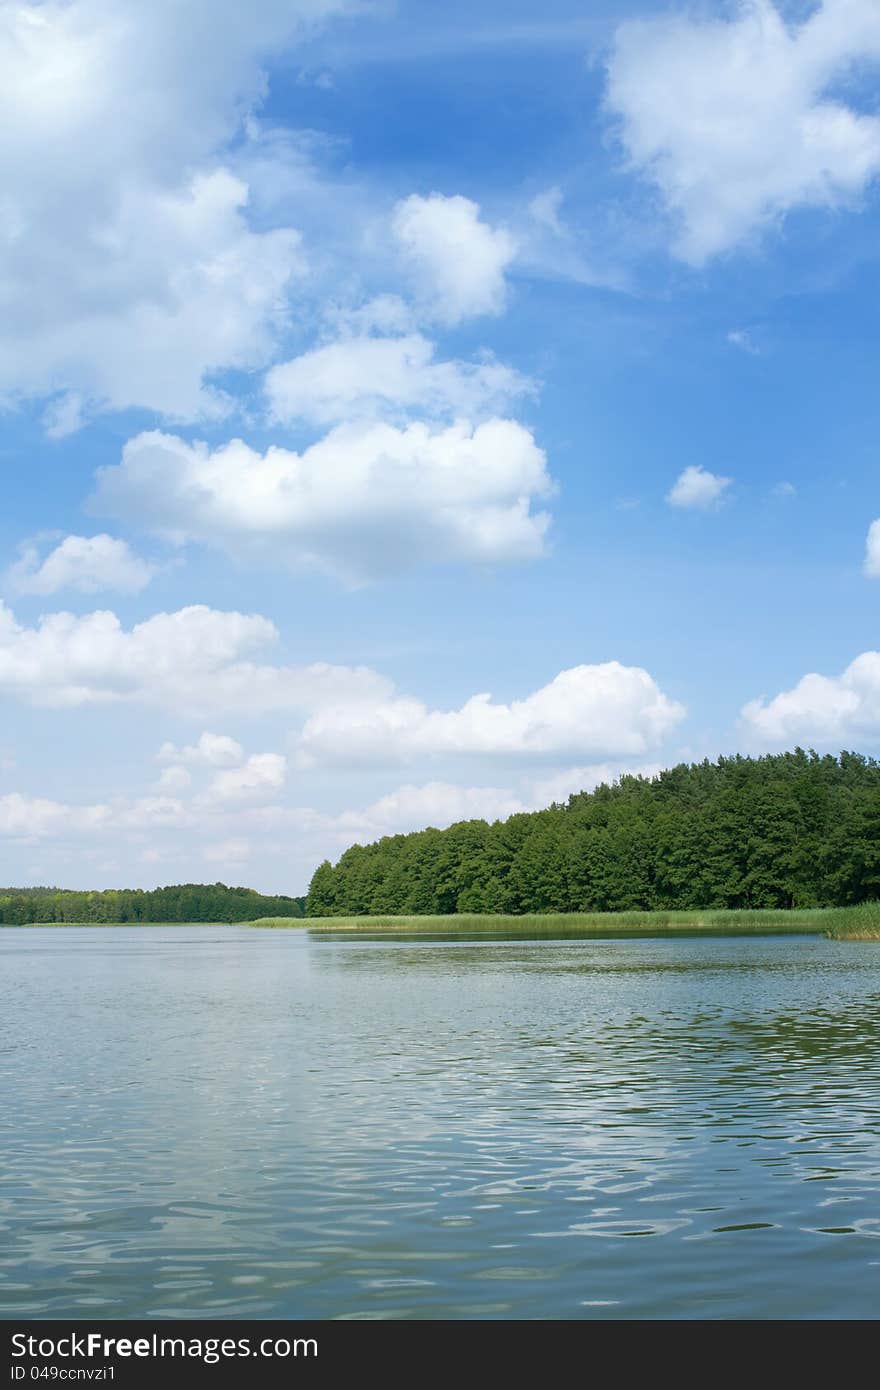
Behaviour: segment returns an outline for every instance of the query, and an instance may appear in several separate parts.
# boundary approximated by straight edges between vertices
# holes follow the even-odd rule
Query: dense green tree
[[[329,860],[325,860],[316,870],[312,878],[306,902],[306,914],[312,917],[332,915],[335,895],[335,881],[333,868]]]
[[[799,749],[758,758],[738,756],[674,767],[653,778],[627,776],[539,812],[516,814],[504,822],[466,821],[450,827],[394,836],[346,850],[335,867],[326,861],[316,871],[306,905],[306,915],[560,912],[702,908],[778,908],[843,905],[880,897],[880,764],[854,752],[823,756]]]

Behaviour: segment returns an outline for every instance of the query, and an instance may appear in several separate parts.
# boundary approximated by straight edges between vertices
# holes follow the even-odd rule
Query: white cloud
[[[334,814],[309,808],[243,804],[273,797],[281,789],[276,768],[272,775],[255,775],[251,785],[197,797],[190,808],[175,798],[157,796],[79,805],[14,793],[0,797],[0,835],[16,840],[58,842],[99,838],[108,849],[143,844],[143,832],[186,832],[185,840],[177,842],[189,855],[202,834],[210,837],[200,852],[208,862],[223,862],[221,848],[252,844],[246,836],[232,834],[218,841],[216,837],[234,829],[250,831],[264,840],[266,830],[319,837],[308,849],[316,864],[324,854],[357,840],[366,841],[388,833],[399,833],[431,825],[442,828],[462,819],[499,819],[532,808],[509,789],[492,787],[463,787],[441,782],[401,786],[367,806]],[[165,856],[153,845],[150,862],[159,862]],[[250,856],[232,851],[226,857],[236,859]],[[267,759],[275,755],[255,755],[256,759]],[[241,769],[221,776],[235,777]]]
[[[626,774],[654,777],[662,770],[664,764],[654,763],[626,766],[616,762],[563,770],[548,777],[529,781],[519,792],[509,787],[485,786],[463,786],[440,781],[402,785],[361,810],[349,810],[327,819],[328,826],[350,834],[360,840],[377,838],[387,834],[402,833],[427,827],[444,828],[458,821],[474,819],[504,820],[515,814],[546,808],[554,802],[565,802],[572,793],[592,790],[602,782],[610,784]]]
[[[356,581],[423,564],[461,562],[499,563],[541,556],[549,516],[531,510],[532,501],[552,491],[544,455],[527,429],[514,421],[493,419],[474,427],[463,422],[436,430],[420,422],[401,429],[380,422],[338,427],[301,454],[273,446],[262,456],[237,439],[212,452],[205,445],[158,432],[143,433],[126,443],[121,464],[99,470],[93,509],[173,535],[220,546],[238,554],[256,553],[274,562],[317,567]]]
[[[244,751],[240,743],[228,736],[215,734],[209,731],[204,731],[195,744],[178,747],[170,742],[164,743],[157,754],[157,760],[162,763],[173,764],[199,764],[214,767],[230,767],[241,763],[244,757]]]
[[[191,773],[184,767],[179,765],[172,765],[163,769],[156,783],[156,789],[159,793],[173,795],[185,792],[190,788],[192,781]]]
[[[253,848],[250,842],[242,837],[233,837],[208,845],[203,849],[202,857],[208,864],[231,865],[237,868],[245,864],[252,856]]]
[[[655,746],[684,716],[684,707],[666,696],[645,670],[612,662],[596,665],[582,665],[562,672],[548,684],[524,699],[505,704],[494,703],[489,693],[475,695],[456,711],[431,710],[415,698],[399,697],[364,708],[323,707],[306,721],[298,745],[301,762],[391,762],[421,757],[469,755],[557,760],[571,755],[588,757],[639,756]]]
[[[347,305],[330,304],[324,307],[324,319],[333,331],[347,337],[360,337],[372,334],[383,335],[407,334],[415,328],[414,310],[398,295],[386,293],[375,296],[354,308]]]
[[[9,608],[0,601],[0,695],[13,695],[33,705],[68,706],[124,701],[147,703],[190,712],[238,710],[253,716],[266,712],[308,710],[328,702],[387,699],[391,684],[367,668],[350,668],[319,663],[310,666],[258,665],[242,657],[278,639],[274,625],[262,616],[218,611],[198,604],[170,613],[160,613],[126,630],[112,611],[98,611],[81,617],[63,611],[43,616],[34,628],[18,624]]]
[[[15,792],[0,797],[0,835],[25,841],[46,839],[57,840],[74,837],[114,834],[119,831],[149,831],[186,825],[189,818],[184,804],[177,799],[165,796],[149,796],[134,800],[119,799],[91,804],[72,804]]]
[[[224,169],[201,175],[177,195],[128,195],[113,227],[94,237],[103,261],[119,262],[115,279],[124,282],[101,295],[91,289],[100,269],[89,264],[89,248],[78,248],[64,266],[71,249],[65,239],[52,238],[67,277],[54,306],[51,332],[37,332],[25,321],[29,306],[11,306],[19,336],[0,336],[0,390],[27,395],[45,395],[59,382],[100,408],[122,409],[133,406],[151,408],[174,420],[223,415],[230,405],[205,379],[221,369],[252,367],[264,363],[273,348],[275,327],[282,323],[285,290],[293,273],[301,268],[297,234],[291,231],[251,232],[244,221],[247,185]],[[67,412],[68,393],[50,409],[50,434],[69,433],[75,422]],[[40,274],[38,265],[19,275],[16,284]],[[0,288],[0,303],[16,297]],[[30,244],[22,259],[36,259]]]
[[[321,425],[366,416],[420,412],[433,416],[486,416],[504,408],[511,400],[534,390],[534,384],[515,370],[488,357],[478,362],[434,361],[434,345],[419,333],[400,337],[354,337],[320,347],[272,368],[266,376],[266,389],[273,420],[287,422],[300,419]]]
[[[392,230],[401,250],[402,258],[414,274],[416,289],[426,308],[438,322],[454,324],[470,316],[500,314],[505,308],[507,292],[505,272],[516,255],[517,246],[511,234],[502,228],[494,228],[481,219],[479,205],[460,195],[449,197],[434,192],[428,197],[413,195],[396,204],[392,219]]]
[[[776,498],[782,500],[787,500],[797,496],[797,489],[790,481],[781,481],[772,488],[772,495]]]
[[[240,766],[226,769],[217,773],[212,780],[205,795],[208,802],[226,802],[250,800],[261,800],[277,795],[283,790],[287,776],[287,759],[282,755],[270,753],[253,754]]]
[[[403,785],[362,810],[346,811],[330,820],[332,827],[360,840],[376,838],[389,833],[402,833],[427,827],[444,828],[458,821],[474,819],[498,820],[528,809],[527,805],[509,789],[493,787],[465,787],[437,781],[421,785]]]
[[[211,388],[210,375],[223,368],[259,366],[266,359],[285,314],[288,284],[303,269],[297,231],[286,226],[255,230],[248,217],[248,180],[224,166],[224,153],[266,88],[260,62],[323,17],[354,7],[334,0],[192,0],[182,7],[159,0],[23,0],[0,7],[0,291],[0,396],[56,396],[45,417],[49,433],[59,438],[77,427],[86,408],[142,406],[178,419],[218,413],[227,403]]]
[[[92,831],[106,826],[110,816],[110,806],[101,804],[73,806],[45,798],[27,796],[17,792],[0,796],[0,834],[24,840],[62,834],[66,832]]]
[[[90,537],[68,535],[43,558],[35,545],[24,546],[20,560],[10,568],[6,579],[13,591],[20,594],[49,595],[66,588],[92,593],[104,590],[114,590],[125,593],[138,593],[149,583],[155,573],[155,568],[132,552],[127,543],[103,533]]]
[[[748,330],[742,329],[730,330],[727,335],[727,341],[733,346],[738,348],[742,351],[749,355],[757,356],[761,354],[761,350],[755,343],[752,336]]]
[[[555,801],[564,802],[572,793],[592,790],[602,782],[611,783],[629,770],[636,775],[653,776],[662,769],[661,763],[623,769],[619,764],[603,764],[580,768],[571,768],[544,779],[533,780],[520,792],[508,787],[486,786],[463,786],[441,781],[403,785],[360,810],[347,810],[336,816],[324,818],[326,826],[360,841],[421,829],[430,826],[441,829],[460,821],[475,819],[504,820],[516,814],[545,808]],[[304,811],[303,827],[315,813]]]
[[[715,506],[731,483],[732,479],[714,474],[698,465],[692,465],[683,470],[666,497],[668,504],[675,507],[685,509],[707,510]]]
[[[880,577],[880,518],[870,524],[867,535],[864,565],[864,572],[867,577],[874,578]]]
[[[530,801],[535,808],[543,808],[554,802],[565,803],[571,795],[581,792],[590,792],[603,783],[610,785],[626,775],[652,778],[663,770],[664,764],[656,762],[628,765],[617,762],[567,768],[546,778],[538,779],[532,783]]]
[[[746,704],[741,713],[741,727],[755,742],[764,745],[790,744],[796,742],[842,747],[849,740],[864,738],[876,739],[880,732],[880,652],[868,651],[858,656],[839,676],[829,677],[813,673],[804,676],[795,687],[768,700],[758,699]]]
[[[849,105],[840,89],[860,60],[880,59],[880,11],[875,0],[823,0],[799,26],[788,25],[770,0],[742,0],[731,18],[696,18],[674,14],[624,24],[618,29],[608,71],[607,104],[620,121],[620,135],[630,166],[656,184],[678,226],[674,250],[685,260],[697,265],[781,220],[791,209],[804,206],[832,208],[853,203],[880,170],[880,118]]]

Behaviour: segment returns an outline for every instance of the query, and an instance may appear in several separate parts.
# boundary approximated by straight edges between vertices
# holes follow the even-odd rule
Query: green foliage
[[[241,922],[268,916],[303,917],[305,899],[282,896],[263,896],[250,889],[217,883],[176,885],[149,891],[137,890],[69,891],[52,888],[18,889],[0,889],[0,924],[60,923]]]
[[[832,914],[832,921],[828,923],[827,935],[833,939],[844,940],[861,940],[880,941],[880,901],[870,901]]]
[[[475,820],[350,847],[334,867],[326,860],[315,872],[306,903],[306,916],[595,913],[709,909],[758,911],[844,907],[880,898],[880,763],[852,752],[823,756],[797,748],[794,752],[755,758],[739,756],[674,767],[651,779],[626,775],[618,782],[569,797],[568,804],[490,824]]]

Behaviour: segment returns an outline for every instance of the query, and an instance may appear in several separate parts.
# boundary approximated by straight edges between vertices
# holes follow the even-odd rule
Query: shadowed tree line
[[[792,752],[755,758],[739,756],[676,766],[652,778],[627,776],[539,812],[517,814],[504,821],[465,820],[444,830],[430,829],[349,848],[334,867],[326,860],[314,873],[306,903],[306,916],[379,914],[532,913],[713,908],[746,909],[842,906],[880,898],[880,763],[853,752],[822,756],[798,748]]]
[[[23,925],[35,922],[105,923],[164,922],[241,922],[268,916],[301,917],[304,912],[304,897],[264,896],[250,889],[216,883],[175,885],[149,891],[137,890],[72,891],[54,888],[0,889],[0,924]]]

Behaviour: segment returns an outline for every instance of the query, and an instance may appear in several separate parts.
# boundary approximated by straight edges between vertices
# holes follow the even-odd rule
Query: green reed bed
[[[250,921],[242,925],[267,929],[307,928],[314,925],[314,921],[303,918],[273,917],[266,917]]]
[[[797,933],[828,934],[846,921],[847,915],[859,909],[747,910],[712,909],[688,911],[633,911],[610,913],[533,914],[515,915],[473,914],[410,916],[381,915],[328,917],[299,919],[275,918],[258,919],[249,925],[270,929],[307,928],[312,934],[392,934],[450,936],[540,936],[593,935],[601,937],[695,934],[724,936]]]
[[[827,935],[836,940],[880,941],[880,902],[872,901],[851,907],[829,910],[828,917]]]

